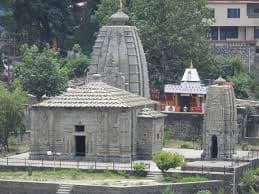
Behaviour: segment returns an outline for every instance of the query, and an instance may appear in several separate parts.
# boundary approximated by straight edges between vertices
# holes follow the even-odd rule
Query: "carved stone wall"
[[[207,95],[207,100],[205,108],[204,122],[203,139],[203,151],[204,149],[203,157],[206,159],[227,159],[231,158],[235,152],[235,148],[237,141],[238,134],[237,125],[237,112],[233,87],[229,86],[221,85],[214,85],[209,87]]]
[[[112,161],[129,161],[135,153],[134,147],[132,145],[133,143],[132,136],[135,130],[136,125],[132,124],[132,115],[135,109],[130,110],[126,109],[55,109],[42,108],[40,109],[32,109],[32,131],[31,158],[36,159],[43,158],[47,158],[46,153],[49,151],[61,153],[60,159],[75,159],[75,136],[85,136],[85,157],[79,159],[89,160]],[[75,132],[75,125],[85,126],[85,131],[81,132]]]
[[[97,39],[95,43],[91,57],[91,64],[89,68],[89,76],[97,73],[103,75],[104,77],[103,81],[113,86],[130,91],[144,97],[149,97],[149,82],[147,64],[142,44],[138,34],[137,28],[134,26],[105,26],[100,29]],[[126,85],[121,84],[124,81]]]

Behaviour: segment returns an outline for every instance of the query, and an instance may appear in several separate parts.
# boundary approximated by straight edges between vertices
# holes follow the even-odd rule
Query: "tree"
[[[66,57],[68,58],[61,59],[62,67],[63,71],[66,72],[69,79],[72,79],[76,77],[81,77],[85,76],[88,69],[88,67],[90,63],[90,61],[88,57],[82,53],[81,47],[77,44],[75,44],[72,50],[72,56]]]
[[[16,22],[16,31],[23,32],[27,32],[31,41],[35,44],[37,42],[50,43],[53,39],[57,38],[61,45],[63,44],[65,39],[67,35],[71,35],[73,31],[75,26],[74,24],[74,20],[72,12],[72,0],[54,0],[48,1],[36,0],[30,1],[32,0],[25,0],[21,1],[19,0],[15,0],[12,5],[13,9],[13,16]]]
[[[142,36],[142,40],[148,61],[150,65],[149,67],[150,77],[152,85],[159,85],[161,86],[166,83],[178,80],[191,60],[193,60],[202,75],[206,75],[210,57],[209,57],[208,52],[209,46],[207,36],[208,29],[210,18],[210,10],[206,7],[207,3],[207,0],[188,0],[184,1],[174,0],[164,0],[160,1],[154,0],[134,0],[132,1],[126,1],[125,5],[126,9],[125,10],[131,17],[131,24],[136,25],[139,29]],[[111,16],[111,12],[106,10],[111,10],[114,12],[118,5],[118,1],[114,0],[102,0],[95,15],[98,20],[101,23],[107,22],[107,16]]]
[[[161,151],[161,152],[154,154],[153,159],[156,164],[160,170],[164,173],[169,169],[171,168],[175,168],[184,164],[184,157],[176,153],[172,153],[164,151]]]
[[[8,140],[10,136],[14,136],[18,134],[22,134],[25,130],[25,122],[24,111],[26,100],[26,93],[19,87],[16,88],[11,92],[1,86],[0,87],[0,139],[1,151],[3,147],[5,151],[9,151],[9,147]]]
[[[58,53],[53,50],[45,47],[41,52],[37,46],[28,47],[26,45],[22,47],[24,52],[23,55],[23,60],[24,62],[16,67],[16,75],[25,90],[34,95],[39,99],[44,95],[50,96],[54,96],[59,94],[65,89],[66,85],[66,80],[67,80],[66,76],[67,72],[63,72],[61,69],[61,65]]]

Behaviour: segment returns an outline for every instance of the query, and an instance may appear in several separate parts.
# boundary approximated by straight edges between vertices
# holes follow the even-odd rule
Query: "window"
[[[75,125],[75,131],[78,132],[84,132],[85,130],[85,126],[81,125],[77,125],[76,127]]]
[[[255,39],[259,39],[259,27],[255,27],[255,34],[254,32]]]
[[[211,27],[210,30],[211,40],[218,40],[218,27]]]
[[[234,8],[229,8],[228,11],[228,18],[240,18],[240,9]]]
[[[160,138],[160,134],[158,132],[157,134],[157,140],[161,139]]]
[[[254,9],[254,13],[258,14],[259,12],[259,7],[255,8]]]
[[[211,18],[215,18],[215,9],[214,8],[210,8],[209,11],[209,15]]]
[[[220,40],[235,39],[237,39],[239,35],[238,27],[220,27]]]

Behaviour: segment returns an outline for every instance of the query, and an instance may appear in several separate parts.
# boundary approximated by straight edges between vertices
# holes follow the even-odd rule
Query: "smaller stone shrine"
[[[215,85],[210,86],[208,89],[207,98],[207,102],[205,108],[203,135],[203,151],[202,158],[208,160],[224,160],[232,158],[235,153],[235,148],[237,140],[237,112],[234,91],[233,87],[229,84],[227,84],[225,80],[220,77],[220,78],[215,81]]]

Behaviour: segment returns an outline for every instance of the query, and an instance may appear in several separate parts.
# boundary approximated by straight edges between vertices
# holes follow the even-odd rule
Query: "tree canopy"
[[[25,122],[24,111],[26,100],[26,93],[19,87],[15,89],[11,92],[4,88],[5,87],[0,86],[0,141],[1,151],[3,147],[5,151],[8,151],[8,140],[10,136],[14,136],[18,134],[22,134],[25,130]]]
[[[37,46],[29,47],[25,45],[23,48],[23,63],[17,66],[16,71],[16,75],[25,90],[34,95],[39,99],[44,95],[50,96],[54,96],[60,93],[65,89],[66,85],[66,72],[61,72],[61,62],[60,64],[58,53],[53,50],[45,47],[41,52]]]

